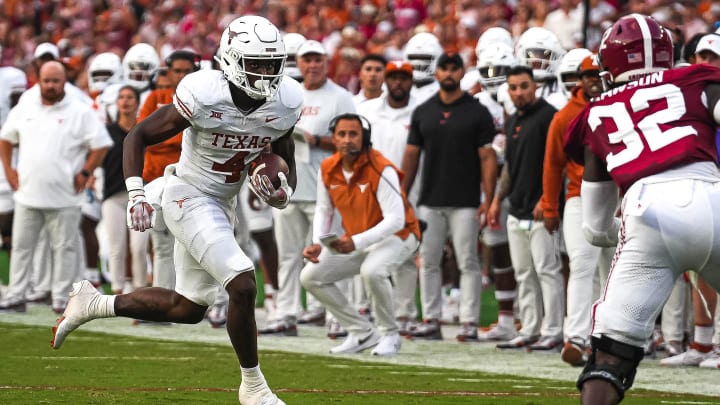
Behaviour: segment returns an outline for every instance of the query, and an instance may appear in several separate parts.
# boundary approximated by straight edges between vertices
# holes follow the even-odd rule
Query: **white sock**
[[[114,306],[116,295],[101,295],[99,294],[92,298],[88,307],[88,312],[92,314],[98,318],[116,317]]]
[[[242,381],[248,389],[250,391],[255,391],[259,389],[265,388],[267,385],[264,376],[261,371],[259,365],[251,368],[245,368],[241,367]]]
[[[512,314],[499,313],[498,316],[498,326],[499,326],[506,329],[514,328],[514,318]]]
[[[712,339],[714,331],[713,326],[700,326],[696,325],[694,328],[694,339],[693,337],[694,342],[699,344],[706,345],[712,345]]]

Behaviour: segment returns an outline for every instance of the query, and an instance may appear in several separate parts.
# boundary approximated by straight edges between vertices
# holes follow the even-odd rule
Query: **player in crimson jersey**
[[[654,322],[673,287],[675,279],[684,271],[695,270],[717,290],[720,284],[720,218],[720,172],[716,165],[715,132],[720,119],[720,69],[705,65],[696,65],[672,70],[673,50],[669,34],[652,18],[637,14],[622,17],[604,34],[599,51],[602,74],[611,87],[592,101],[571,125],[566,138],[566,151],[576,160],[584,158],[585,168],[581,192],[583,209],[583,233],[591,243],[603,247],[617,243],[617,250],[605,290],[593,309],[592,354],[577,383],[584,404],[612,404],[621,401],[625,391],[632,385],[638,364],[643,357],[643,344],[652,332]],[[623,196],[620,219],[615,218],[618,187]]]

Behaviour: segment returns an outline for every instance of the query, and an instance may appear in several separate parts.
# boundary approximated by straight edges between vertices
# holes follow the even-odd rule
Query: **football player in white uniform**
[[[409,61],[413,66],[413,97],[420,104],[437,93],[440,87],[435,77],[435,71],[437,64],[437,60],[444,51],[437,37],[430,33],[423,32],[415,35],[408,41],[403,51],[404,56],[403,59]]]
[[[236,199],[251,163],[268,145],[288,163],[289,175],[279,174],[280,186],[275,188],[266,175],[249,176],[250,188],[265,202],[276,208],[285,208],[296,184],[294,149],[291,133],[300,115],[302,102],[302,87],[294,80],[282,80],[286,55],[280,32],[267,19],[257,16],[244,16],[232,21],[221,36],[220,62],[223,71],[201,70],[185,77],[177,88],[172,105],[162,107],[131,130],[126,139],[123,162],[129,196],[128,219],[133,229],[143,231],[152,227],[154,210],[146,198],[141,176],[144,146],[160,142],[184,130],[180,162],[168,171],[161,201],[164,222],[175,237],[176,286],[174,291],[161,288],[148,288],[117,296],[101,295],[86,281],[76,283],[67,309],[55,330],[53,346],[58,349],[70,332],[89,320],[104,317],[121,316],[139,319],[185,323],[199,323],[215,297],[218,283],[229,293],[227,330],[240,363],[242,376],[239,392],[240,404],[285,404],[272,393],[259,367],[257,353],[257,335],[254,311],[256,289],[253,263],[236,243],[233,232]]]
[[[479,73],[482,91],[474,95],[488,110],[492,116],[497,133],[493,141],[492,146],[497,156],[499,170],[504,163],[505,141],[504,127],[505,121],[505,109],[498,101],[498,92],[507,82],[507,72],[518,63],[511,46],[512,42],[509,33],[500,27],[500,31],[489,29],[481,37],[475,51],[479,51],[477,69]],[[478,333],[478,341],[505,341],[513,339],[517,334],[514,322],[513,308],[517,294],[517,286],[511,261],[508,242],[507,228],[502,226],[497,228],[485,227],[482,231],[483,244],[490,254],[495,284],[495,296],[499,306],[497,324],[487,329],[481,329]],[[501,223],[505,225],[509,207],[509,203],[506,198],[501,205]],[[483,39],[487,35],[497,38],[491,43],[484,43]],[[504,92],[507,96],[507,86]],[[487,262],[485,266],[491,267]]]
[[[117,119],[118,113],[116,104],[120,88],[126,84],[135,88],[140,94],[140,106],[142,107],[151,91],[150,87],[151,77],[154,72],[159,68],[160,64],[158,53],[151,45],[144,43],[138,43],[129,48],[123,58],[121,64],[121,80],[107,86],[104,89],[95,99],[98,109],[103,115],[106,123],[115,122]]]

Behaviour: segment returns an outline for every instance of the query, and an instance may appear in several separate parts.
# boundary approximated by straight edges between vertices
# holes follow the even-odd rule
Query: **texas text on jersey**
[[[239,112],[232,99],[227,81],[220,71],[202,70],[185,77],[177,87],[173,102],[177,110],[191,125],[184,132],[181,156],[176,168],[177,174],[203,192],[222,198],[231,198],[239,192],[246,170],[246,166],[262,151],[265,146],[287,133],[299,119],[303,97],[301,85],[292,80],[283,80],[276,96],[254,111],[247,114]],[[215,181],[207,181],[209,177]]]
[[[639,179],[690,163],[705,161],[716,161],[715,140],[716,129],[708,118],[708,110],[704,88],[710,83],[720,83],[720,70],[707,65],[693,65],[687,67],[652,73],[636,81],[617,86],[594,99],[571,124],[566,136],[565,147],[571,159],[583,162],[583,146],[588,145],[594,154],[602,158],[610,174],[623,193]]]

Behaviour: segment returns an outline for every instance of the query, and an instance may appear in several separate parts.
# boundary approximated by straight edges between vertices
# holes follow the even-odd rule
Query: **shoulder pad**
[[[206,106],[211,106],[222,100],[223,94],[227,91],[220,86],[227,86],[227,83],[223,77],[222,72],[211,70],[202,70],[186,76],[179,84],[173,97],[173,103],[180,114],[189,122],[196,125],[200,124],[205,115]]]
[[[283,77],[277,96],[282,105],[291,109],[295,109],[301,106],[303,102],[303,89],[301,84],[294,80]]]

